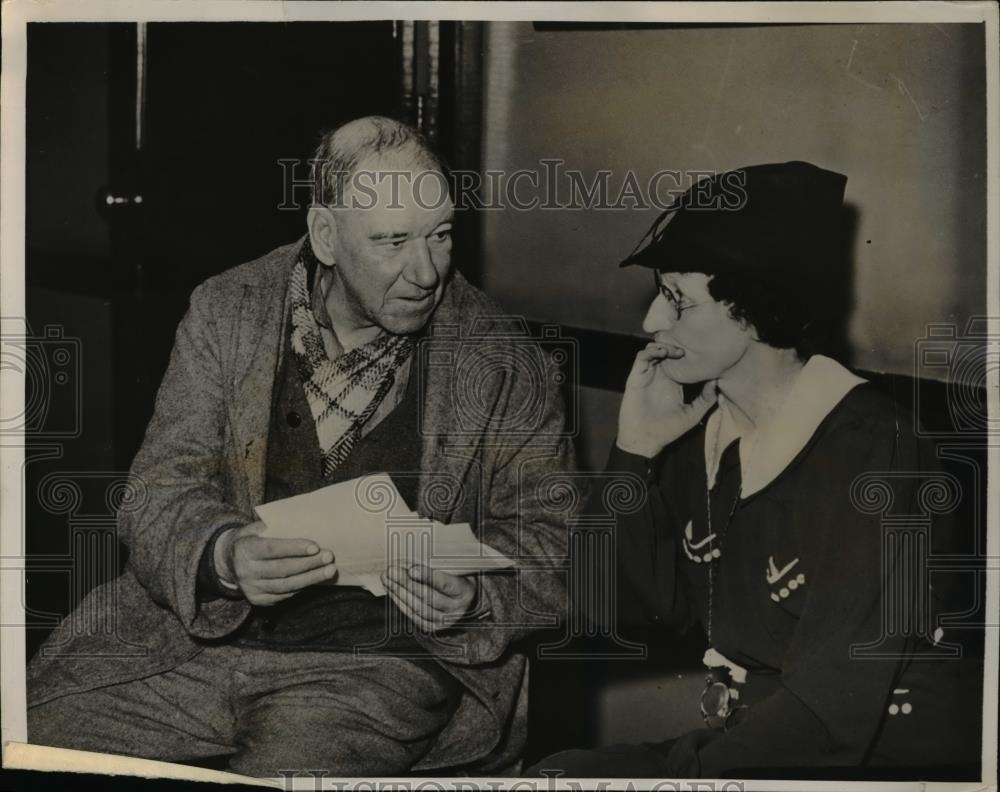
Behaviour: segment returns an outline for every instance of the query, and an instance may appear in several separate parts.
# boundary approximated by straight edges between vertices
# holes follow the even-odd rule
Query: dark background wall
[[[91,520],[114,523],[101,491],[72,507],[44,495],[54,476],[98,487],[127,469],[141,440],[188,294],[203,279],[300,237],[303,232],[307,191],[294,193],[303,208],[284,208],[286,182],[278,159],[308,160],[321,130],[362,114],[401,114],[400,49],[394,22],[356,24],[149,24],[145,32],[144,76],[138,77],[136,24],[29,24],[28,32],[27,99],[26,305],[28,322],[36,337],[52,327],[71,354],[76,398],[61,398],[31,442],[27,472],[27,552],[37,560],[28,579],[28,609],[37,627],[27,635],[30,652],[73,600],[122,562],[121,556],[100,561],[84,581],[71,582],[67,566],[77,538],[74,527]],[[69,391],[51,384],[27,395],[38,403]]]

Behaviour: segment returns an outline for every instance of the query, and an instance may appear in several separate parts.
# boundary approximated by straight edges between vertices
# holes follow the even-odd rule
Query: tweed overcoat
[[[48,638],[28,667],[28,706],[79,692],[163,673],[193,657],[208,643],[225,642],[250,615],[250,604],[242,599],[198,600],[195,590],[199,562],[210,536],[222,525],[251,522],[264,494],[266,449],[273,383],[283,354],[288,323],[288,282],[301,240],[207,280],[192,293],[142,446],[133,462],[118,518],[119,538],[130,550],[123,574],[91,592]],[[443,522],[469,522],[485,542],[523,561],[519,573],[481,576],[481,594],[491,613],[479,622],[435,636],[416,636],[462,684],[463,693],[453,718],[415,769],[449,768],[478,775],[514,772],[525,740],[527,705],[527,660],[513,644],[534,630],[551,625],[565,609],[564,556],[566,545],[566,513],[544,495],[573,464],[559,388],[536,374],[552,362],[550,356],[523,336],[493,302],[455,272],[417,350],[411,374],[420,377],[425,390],[420,411],[422,442],[418,511]]]

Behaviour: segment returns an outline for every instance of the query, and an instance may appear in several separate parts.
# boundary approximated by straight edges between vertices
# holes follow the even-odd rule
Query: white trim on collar
[[[813,355],[802,368],[781,406],[771,420],[743,436],[740,443],[741,497],[745,498],[759,491],[769,484],[785,469],[808,442],[820,424],[849,391],[866,381],[852,373],[835,360],[821,355]],[[719,406],[707,420],[705,434],[705,461],[709,487],[714,486],[721,451],[741,434],[732,417],[728,403],[720,392]]]

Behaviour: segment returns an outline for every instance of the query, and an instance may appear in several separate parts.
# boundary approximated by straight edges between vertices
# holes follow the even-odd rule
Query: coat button
[[[286,419],[289,426],[293,428],[297,428],[301,424],[302,420],[301,416],[297,411],[292,411],[287,414]]]

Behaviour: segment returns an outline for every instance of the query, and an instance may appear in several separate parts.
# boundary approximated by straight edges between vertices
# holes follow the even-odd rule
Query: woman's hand
[[[670,378],[660,364],[669,357],[669,348],[652,341],[638,353],[627,380],[619,416],[618,447],[627,452],[650,458],[656,456],[661,450],[695,426],[717,400],[716,380],[707,382],[698,397],[688,405],[683,402],[683,386]]]

